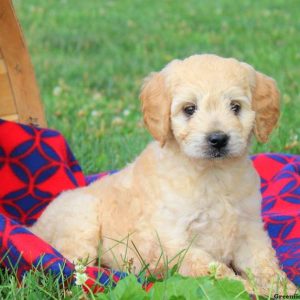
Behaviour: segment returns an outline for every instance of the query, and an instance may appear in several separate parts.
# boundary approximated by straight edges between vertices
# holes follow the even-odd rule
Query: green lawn
[[[58,0],[45,1],[35,0],[25,1],[17,0],[15,4],[29,47],[44,103],[49,126],[59,130],[67,137],[75,154],[81,163],[86,173],[109,169],[119,168],[134,158],[150,139],[142,125],[138,95],[142,80],[150,72],[162,68],[166,63],[175,58],[182,58],[195,53],[214,53],[224,56],[231,56],[247,62],[276,79],[282,93],[282,116],[279,129],[275,132],[270,143],[263,146],[254,145],[254,151],[274,151],[299,153],[300,146],[297,142],[300,131],[299,105],[300,99],[299,81],[300,77],[300,15],[299,4],[296,0],[256,1],[248,0],[242,1],[220,0],[216,1],[192,0],[185,1],[137,0],[102,1]],[[285,146],[294,146],[286,151]]]
[[[275,131],[268,145],[254,144],[253,152],[277,151],[281,152],[300,153],[300,117],[299,119],[300,85],[300,15],[299,2],[295,0],[286,1],[282,0],[259,1],[205,0],[114,0],[51,0],[47,1],[35,0],[14,0],[15,6],[27,41],[39,84],[49,126],[63,132],[86,173],[95,173],[103,170],[120,168],[133,159],[151,138],[143,127],[138,98],[139,89],[143,79],[149,72],[162,68],[166,63],[175,58],[182,58],[195,53],[214,53],[227,57],[231,56],[250,63],[257,69],[276,79],[282,94],[282,114],[279,128]]]

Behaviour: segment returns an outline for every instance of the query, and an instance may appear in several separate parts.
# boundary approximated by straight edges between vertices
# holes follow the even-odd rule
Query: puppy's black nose
[[[207,139],[210,146],[211,146],[214,148],[219,149],[224,147],[227,145],[229,138],[229,136],[223,132],[221,131],[217,131],[219,132],[214,132],[208,135]]]

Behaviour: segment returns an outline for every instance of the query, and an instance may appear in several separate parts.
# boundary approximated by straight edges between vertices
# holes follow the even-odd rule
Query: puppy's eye
[[[189,116],[193,115],[195,112],[197,108],[196,105],[192,104],[188,104],[190,105],[186,105],[183,109],[184,113]]]
[[[233,114],[238,115],[241,109],[241,105],[237,102],[236,101],[232,101],[230,104],[230,109],[235,113]]]

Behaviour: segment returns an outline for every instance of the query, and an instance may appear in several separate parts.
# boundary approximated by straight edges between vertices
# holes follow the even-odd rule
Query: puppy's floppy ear
[[[273,79],[261,73],[256,71],[255,74],[255,83],[252,89],[252,107],[256,114],[255,124],[254,131],[257,139],[261,142],[267,142],[269,136],[273,129],[276,125],[278,121],[279,117],[279,113],[280,103],[279,104],[280,95],[275,82]]]
[[[153,73],[146,78],[141,90],[140,97],[142,104],[142,110],[145,124],[152,136],[162,145],[163,147],[171,133],[170,124],[170,120],[171,98],[167,90],[164,75],[158,72],[159,73]]]

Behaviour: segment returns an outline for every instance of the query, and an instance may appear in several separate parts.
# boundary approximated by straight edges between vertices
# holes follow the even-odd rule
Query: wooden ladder
[[[0,118],[43,127],[47,127],[44,111],[30,58],[23,36],[21,29],[16,16],[14,10],[11,0],[0,0]]]

